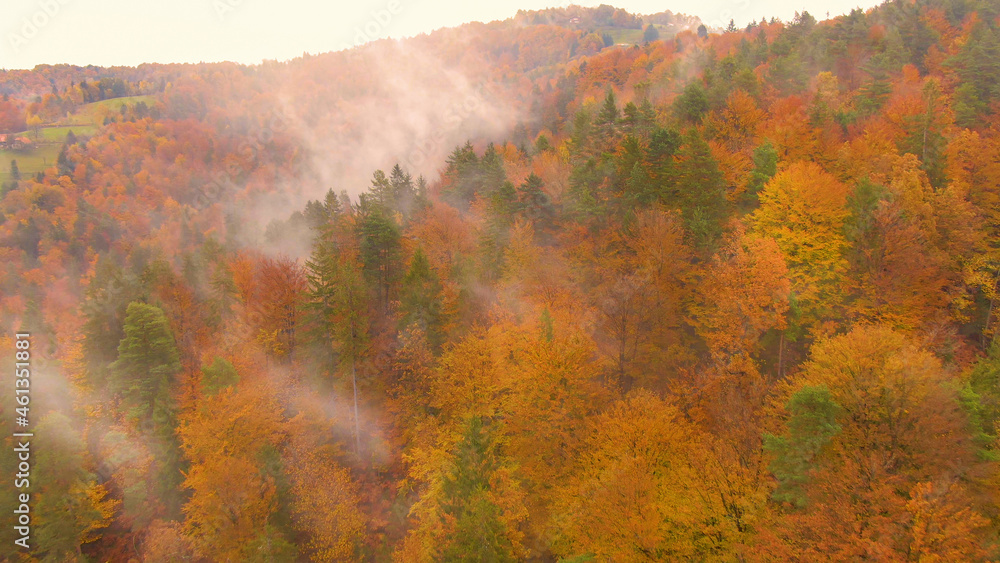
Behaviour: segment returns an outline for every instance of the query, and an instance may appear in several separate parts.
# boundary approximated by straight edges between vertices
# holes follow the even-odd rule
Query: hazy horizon
[[[388,0],[337,3],[249,0],[12,0],[0,8],[0,66],[31,68],[0,72],[0,422],[0,497],[2,561],[496,562],[913,560],[1000,563],[1000,0],[871,0],[859,1],[647,0],[522,0],[518,5]]]
[[[723,27],[732,18],[739,27],[764,18],[791,19],[797,11],[807,10],[818,19],[844,14],[856,7],[871,8],[879,2],[848,0],[779,0],[757,3],[746,0],[683,0],[671,3],[643,0],[559,2],[552,0],[531,0],[515,3],[466,4],[452,1],[431,3],[424,0],[367,0],[346,5],[322,4],[300,0],[280,4],[251,0],[183,0],[167,4],[110,0],[97,6],[72,0],[16,0],[0,5],[0,29],[4,39],[0,48],[0,69],[30,69],[40,64],[61,64],[109,66],[135,66],[146,63],[189,63],[229,61],[244,64],[258,64],[265,60],[288,60],[304,55],[336,51],[376,39],[409,37],[475,21],[487,22],[511,18],[520,10],[534,10],[572,5],[595,6],[606,3],[639,15],[669,11],[695,16],[711,27]]]

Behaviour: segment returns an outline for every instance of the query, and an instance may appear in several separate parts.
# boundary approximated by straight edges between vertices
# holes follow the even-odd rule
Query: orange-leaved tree
[[[766,448],[772,456],[771,469],[776,479],[774,514],[758,539],[758,553],[768,559],[813,560],[819,558],[904,560],[915,555],[943,560],[976,560],[985,557],[985,520],[968,488],[975,486],[976,476],[989,467],[976,456],[970,428],[955,385],[935,356],[885,326],[859,326],[849,333],[816,343],[802,373],[787,384],[783,433],[766,438]]]
[[[794,298],[801,312],[797,322],[815,336],[827,333],[839,317],[839,308],[842,300],[843,280],[847,264],[845,257],[847,242],[843,233],[843,226],[848,214],[845,204],[848,193],[847,187],[815,163],[799,161],[791,164],[771,179],[759,194],[760,206],[752,215],[750,221],[756,234],[774,239],[784,255],[788,266]]]

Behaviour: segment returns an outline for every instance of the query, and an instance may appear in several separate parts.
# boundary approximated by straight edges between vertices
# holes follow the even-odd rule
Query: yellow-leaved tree
[[[107,498],[107,491],[91,470],[92,464],[83,440],[68,417],[57,412],[50,412],[42,417],[35,429],[38,438],[31,453],[37,452],[37,471],[31,477],[32,522],[33,526],[30,542],[33,554],[43,560],[60,561],[83,559],[82,546],[100,539],[103,530],[109,526],[120,501]]]
[[[262,465],[261,460],[275,456],[286,432],[280,408],[270,389],[253,381],[237,386],[230,382],[198,404],[193,411],[184,415],[178,432],[184,453],[190,462],[190,467],[185,476],[184,487],[192,492],[183,509],[185,515],[184,530],[198,555],[220,561],[239,561],[254,557],[274,557],[289,553],[291,546],[268,522],[278,506],[275,478]]]
[[[429,412],[419,419],[422,433],[413,435],[403,454],[419,497],[410,512],[414,525],[396,555],[400,560],[427,561],[485,553],[487,560],[515,560],[547,549],[556,485],[572,471],[580,453],[583,421],[602,404],[604,395],[596,382],[600,366],[594,362],[595,346],[582,332],[566,330],[544,318],[539,322],[520,325],[502,321],[480,334],[470,335],[444,354],[436,368],[422,372],[409,401],[425,401]]]
[[[781,434],[765,438],[765,448],[773,458],[770,467],[776,481],[774,514],[758,538],[757,553],[767,560],[810,561],[820,559],[847,560],[901,560],[971,561],[984,559],[987,539],[986,523],[972,490],[990,465],[976,456],[971,428],[956,386],[935,356],[886,326],[860,326],[846,334],[816,343],[802,373],[789,382],[781,415],[785,426]]]
[[[708,437],[684,417],[676,407],[647,391],[637,391],[592,420],[578,471],[562,487],[559,503],[561,514],[555,551],[559,556],[572,557],[592,554],[597,560],[626,562],[704,559],[720,555],[734,530],[719,497],[709,491],[700,470],[701,446]]]
[[[355,561],[359,556],[359,546],[364,536],[365,518],[358,505],[357,486],[352,480],[349,472],[324,451],[306,453],[296,458],[289,468],[292,482],[293,514],[297,528],[310,535],[306,545],[313,561]]]
[[[843,295],[843,277],[847,267],[845,256],[847,244],[842,228],[849,212],[846,207],[847,187],[815,163],[799,161],[791,164],[772,178],[759,194],[760,206],[750,218],[755,233],[774,239],[781,250],[788,266],[794,300],[799,311],[798,324],[815,336],[830,332],[838,317]]]
[[[714,359],[723,363],[733,356],[755,357],[760,347],[760,339],[768,330],[785,328],[791,288],[784,256],[773,239],[745,232],[741,227],[729,239],[724,247],[715,257],[706,277],[699,286],[699,298],[692,310],[692,323],[707,344]]]

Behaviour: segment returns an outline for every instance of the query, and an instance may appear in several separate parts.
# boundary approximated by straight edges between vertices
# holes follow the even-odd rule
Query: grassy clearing
[[[610,27],[597,29],[599,34],[607,34],[611,36],[615,44],[642,44],[643,33],[643,29],[631,29],[613,28]]]
[[[88,120],[87,122],[96,126],[100,126],[103,116],[107,112],[119,112],[122,105],[133,106],[140,102],[145,102],[149,107],[155,103],[155,96],[144,95],[146,96],[134,96],[110,99],[92,103],[81,106],[73,117],[70,118],[70,123],[84,123],[82,119],[78,120],[78,118],[84,118]]]
[[[77,136],[91,136],[99,129],[93,125],[66,126],[44,127],[40,129],[37,139],[34,132],[28,131],[14,134],[19,137],[26,137],[35,143],[30,149],[17,151],[11,150],[0,150],[0,182],[7,182],[11,181],[10,170],[10,161],[16,160],[22,177],[33,175],[51,166],[55,163],[67,135],[72,130]]]
[[[54,165],[61,149],[61,144],[44,144],[27,151],[0,150],[0,182],[7,182],[11,181],[10,172],[10,161],[16,159],[22,178],[32,175]]]
[[[609,27],[607,28],[601,28],[597,30],[599,34],[607,34],[611,36],[615,44],[640,45],[644,44],[644,29],[626,29]],[[660,40],[671,38],[676,34],[677,28],[656,24],[654,26],[658,31]]]
[[[40,140],[43,142],[56,142],[63,143],[67,135],[71,130],[77,136],[92,136],[99,129],[93,125],[74,125],[72,126],[65,126],[45,127],[40,130]]]
[[[69,127],[74,128],[74,132],[80,134],[76,129],[80,127],[93,127],[90,132],[85,131],[81,134],[89,135],[102,125],[104,116],[109,113],[118,113],[122,105],[133,106],[140,102],[144,102],[151,107],[155,102],[155,96],[143,95],[109,99],[83,105],[77,108],[76,112],[53,123],[53,127]]]
[[[40,128],[38,138],[33,131],[28,131],[17,133],[14,136],[21,137],[25,137],[33,142],[42,144],[51,143],[63,143],[67,135],[71,130],[77,136],[83,136],[87,137],[91,136],[97,132],[98,127],[90,124],[82,125],[60,125]]]
[[[155,101],[154,96],[132,96],[105,100],[80,106],[74,114],[62,119],[50,126],[40,128],[37,139],[33,131],[20,132],[14,135],[27,137],[36,144],[30,149],[21,151],[0,150],[0,182],[7,182],[11,181],[10,170],[10,161],[16,160],[22,177],[33,175],[54,165],[67,135],[72,130],[76,136],[93,136],[101,126],[105,115],[119,112],[122,105],[133,106],[141,101],[151,106]]]

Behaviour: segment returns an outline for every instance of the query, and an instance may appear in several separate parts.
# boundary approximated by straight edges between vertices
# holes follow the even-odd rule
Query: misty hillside
[[[293,188],[315,197],[332,185],[356,195],[366,184],[372,170],[403,161],[412,173],[436,176],[440,163],[453,147],[470,139],[486,142],[516,135],[523,144],[538,129],[535,87],[552,90],[551,82],[564,74],[569,63],[580,61],[626,38],[643,44],[643,21],[655,21],[654,28],[666,38],[697,25],[697,19],[666,12],[643,18],[606,6],[599,8],[570,7],[520,14],[511,20],[444,29],[400,42],[384,40],[351,49],[251,67],[231,64],[172,65],[150,64],[135,68],[84,68],[61,65],[0,73],[0,93],[14,99],[10,114],[36,113],[46,125],[59,125],[86,103],[132,95],[155,95],[162,100],[164,116],[174,120],[193,118],[216,128],[213,138],[234,136],[237,143],[255,135],[286,135],[303,150],[300,158],[309,161],[298,173],[310,173],[309,185]],[[28,129],[23,119],[0,130],[11,133]],[[40,101],[41,107],[25,107]]]
[[[807,13],[714,32],[682,14],[635,15],[609,6],[556,8],[281,62],[169,64],[106,68],[59,65],[0,71],[0,358],[12,364],[31,339],[31,413],[5,398],[0,415],[8,429],[28,417],[32,435],[32,548],[0,552],[6,561],[753,561],[888,560],[992,561],[1000,558],[998,281],[1000,266],[1000,8],[985,0],[897,0],[822,22]],[[10,479],[0,495],[0,512],[19,508]],[[15,476],[18,460],[5,453],[0,468]],[[6,390],[27,378],[4,369]],[[9,547],[20,532],[6,525],[0,535]]]

